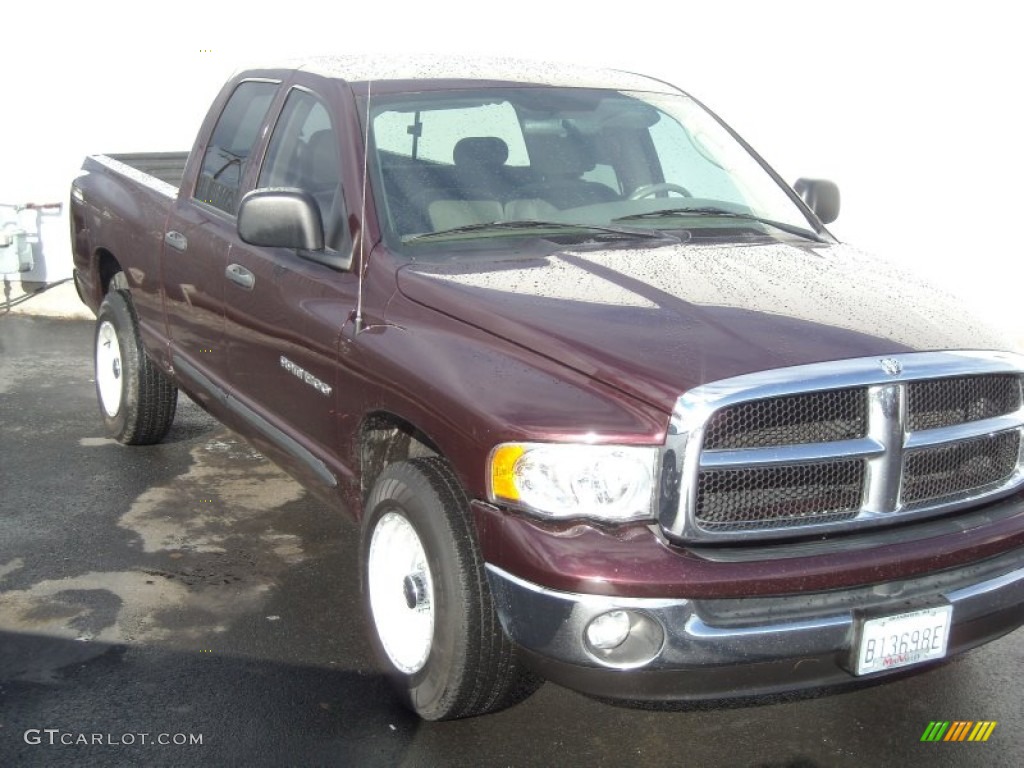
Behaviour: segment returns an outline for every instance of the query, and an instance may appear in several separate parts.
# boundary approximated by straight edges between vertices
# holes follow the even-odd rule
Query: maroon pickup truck
[[[855,684],[922,669],[1011,631],[1024,623],[1024,356],[924,282],[839,243],[824,227],[838,215],[839,191],[826,180],[800,180],[790,189],[740,137],[694,99],[670,85],[638,75],[504,62],[330,58],[242,73],[226,83],[188,154],[90,156],[71,190],[72,236],[79,296],[96,312],[95,359],[99,405],[109,433],[125,444],[153,444],[170,428],[179,387],[361,527],[361,574],[373,645],[409,706],[426,719],[463,717],[504,708],[528,695],[544,677],[585,693],[622,701],[707,700]]]

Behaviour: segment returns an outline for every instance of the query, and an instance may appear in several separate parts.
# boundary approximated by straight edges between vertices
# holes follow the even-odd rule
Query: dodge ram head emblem
[[[903,370],[902,364],[897,360],[893,358],[883,358],[879,361],[885,373],[891,376],[898,376]]]

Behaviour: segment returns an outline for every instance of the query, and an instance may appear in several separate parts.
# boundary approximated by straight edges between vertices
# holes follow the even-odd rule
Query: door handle
[[[179,232],[173,230],[165,232],[164,240],[165,244],[174,249],[180,252],[184,252],[187,248],[187,238]]]
[[[250,291],[254,288],[255,282],[255,277],[253,273],[240,265],[236,264],[229,264],[225,271],[225,277],[245,289]]]

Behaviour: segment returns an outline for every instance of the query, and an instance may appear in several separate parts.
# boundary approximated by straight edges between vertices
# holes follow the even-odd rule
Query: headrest
[[[338,182],[339,165],[337,159],[337,150],[333,134],[330,130],[324,129],[314,133],[307,141],[307,156],[306,156],[309,181],[318,186],[330,187],[335,186]]]
[[[453,151],[453,159],[456,166],[488,166],[497,168],[503,165],[508,158],[509,152],[507,143],[498,137],[466,137],[457,142]]]
[[[577,177],[596,167],[587,145],[578,137],[573,135],[563,137],[538,135],[531,138],[528,145],[532,168],[547,178],[568,176]]]

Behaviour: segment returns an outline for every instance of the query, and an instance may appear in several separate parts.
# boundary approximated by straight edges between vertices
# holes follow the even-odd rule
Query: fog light
[[[585,651],[593,660],[603,666],[620,669],[634,669],[648,665],[662,652],[666,636],[664,628],[659,620],[645,612],[626,608],[618,608],[603,613],[593,618],[586,626],[581,639]]]
[[[588,643],[594,648],[601,650],[611,650],[621,645],[629,636],[631,625],[630,617],[627,612],[620,610],[615,610],[600,615],[590,622],[586,631]]]

